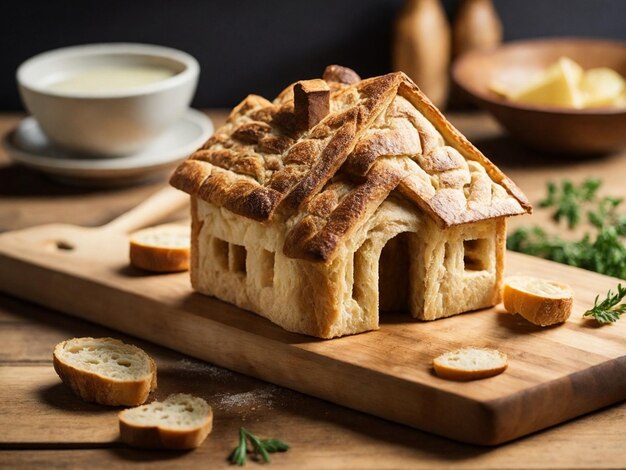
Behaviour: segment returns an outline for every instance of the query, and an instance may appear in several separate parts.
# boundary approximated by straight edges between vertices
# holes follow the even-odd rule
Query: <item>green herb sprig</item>
[[[579,241],[567,241],[556,235],[547,234],[541,227],[519,228],[507,238],[507,246],[510,250],[544,258],[619,278],[626,279],[626,247],[620,238],[615,227],[604,228],[598,232],[594,241],[588,233]]]
[[[619,284],[617,287],[617,293],[614,295],[610,289],[608,292],[605,299],[598,303],[599,297],[597,295],[594,303],[594,307],[583,314],[583,317],[591,317],[601,324],[606,324],[615,322],[620,319],[621,315],[626,313],[626,303],[619,304],[626,296],[626,288]]]
[[[608,195],[600,200],[595,210],[591,210],[587,213],[589,223],[598,229],[602,229],[606,227],[615,227],[619,236],[626,236],[626,214],[618,214],[617,211],[623,200],[623,198],[608,197]]]
[[[626,236],[626,214],[618,212],[624,199],[612,197],[598,198],[597,194],[602,182],[597,179],[588,179],[576,186],[569,181],[563,181],[559,187],[554,183],[547,183],[547,197],[539,203],[541,207],[555,208],[552,217],[557,223],[564,218],[569,228],[574,228],[582,221],[583,207],[587,206],[587,220],[595,233],[586,233],[581,240],[569,241],[548,233],[539,227],[519,228],[507,238],[507,247],[512,250],[583,268],[619,278],[626,279],[626,246],[622,238]]]
[[[239,444],[232,452],[228,458],[231,464],[244,466],[249,452],[260,457],[266,463],[271,462],[269,453],[284,452],[289,449],[289,445],[278,439],[260,439],[242,426],[239,431]],[[248,447],[248,441],[251,445],[251,451]]]
[[[581,220],[581,207],[582,203],[592,201],[596,198],[597,192],[601,185],[601,180],[589,178],[577,186],[568,180],[561,181],[560,189],[554,182],[549,182],[547,186],[547,197],[543,200],[539,202],[540,207],[546,208],[553,207],[556,209],[552,216],[557,223],[562,219],[566,219],[569,229],[575,228]]]

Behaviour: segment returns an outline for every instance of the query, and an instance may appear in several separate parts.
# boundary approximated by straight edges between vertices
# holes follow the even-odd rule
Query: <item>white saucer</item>
[[[138,153],[122,157],[106,158],[96,158],[79,155],[63,149],[50,142],[32,116],[22,120],[15,130],[7,135],[4,140],[4,146],[11,158],[18,163],[48,174],[52,177],[72,184],[106,186],[130,183],[153,178],[159,173],[171,168],[201,146],[213,132],[213,124],[205,114],[190,108],[181,119],[163,134],[157,138],[147,147]]]

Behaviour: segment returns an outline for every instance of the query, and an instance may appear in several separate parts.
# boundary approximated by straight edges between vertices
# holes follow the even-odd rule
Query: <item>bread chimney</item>
[[[304,131],[310,129],[323,119],[330,111],[330,90],[328,84],[322,79],[298,81],[294,86],[294,109],[296,124],[299,130]]]

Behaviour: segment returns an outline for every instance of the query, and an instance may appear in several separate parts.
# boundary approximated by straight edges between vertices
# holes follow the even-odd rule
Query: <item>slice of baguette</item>
[[[125,410],[119,413],[119,423],[121,440],[130,446],[142,448],[189,449],[198,447],[206,438],[212,429],[213,416],[211,408],[204,399],[185,394],[175,394],[170,396],[162,402],[157,401],[138,407]]]
[[[436,357],[433,361],[433,366],[435,371],[438,376],[446,379],[464,381],[480,379],[494,376],[499,374],[507,368],[508,364],[508,360],[506,354],[494,349],[471,347],[467,347],[448,352]]]
[[[517,313],[533,324],[541,326],[547,326],[565,322],[571,314],[573,303],[573,292],[570,286],[563,283],[526,276],[516,276],[505,279],[503,290],[503,301],[505,309],[510,313]]]
[[[86,401],[113,406],[128,405],[139,405],[145,402],[150,392],[157,388],[156,364],[142,349],[111,338],[96,338],[86,337],[67,340],[56,345],[53,355],[54,368],[64,383],[70,387],[72,391]]]
[[[130,235],[130,261],[132,265],[142,269],[154,272],[176,272],[188,270],[190,261],[190,228],[186,226],[167,224],[140,230]]]

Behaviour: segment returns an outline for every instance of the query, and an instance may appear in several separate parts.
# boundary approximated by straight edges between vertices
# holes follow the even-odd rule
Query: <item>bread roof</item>
[[[312,106],[310,114],[294,112],[294,85],[289,86],[273,102],[251,94],[232,111],[226,123],[204,145],[177,168],[170,181],[172,185],[192,195],[243,216],[263,222],[293,220],[284,247],[286,256],[329,262],[341,244],[362,221],[366,220],[395,188],[443,227],[529,212],[532,208],[520,189],[448,122],[412,81],[402,71],[360,81],[356,72],[337,66],[329,66],[324,73],[329,103],[326,110]],[[324,90],[320,79],[296,85],[296,104],[302,91],[323,96]]]

